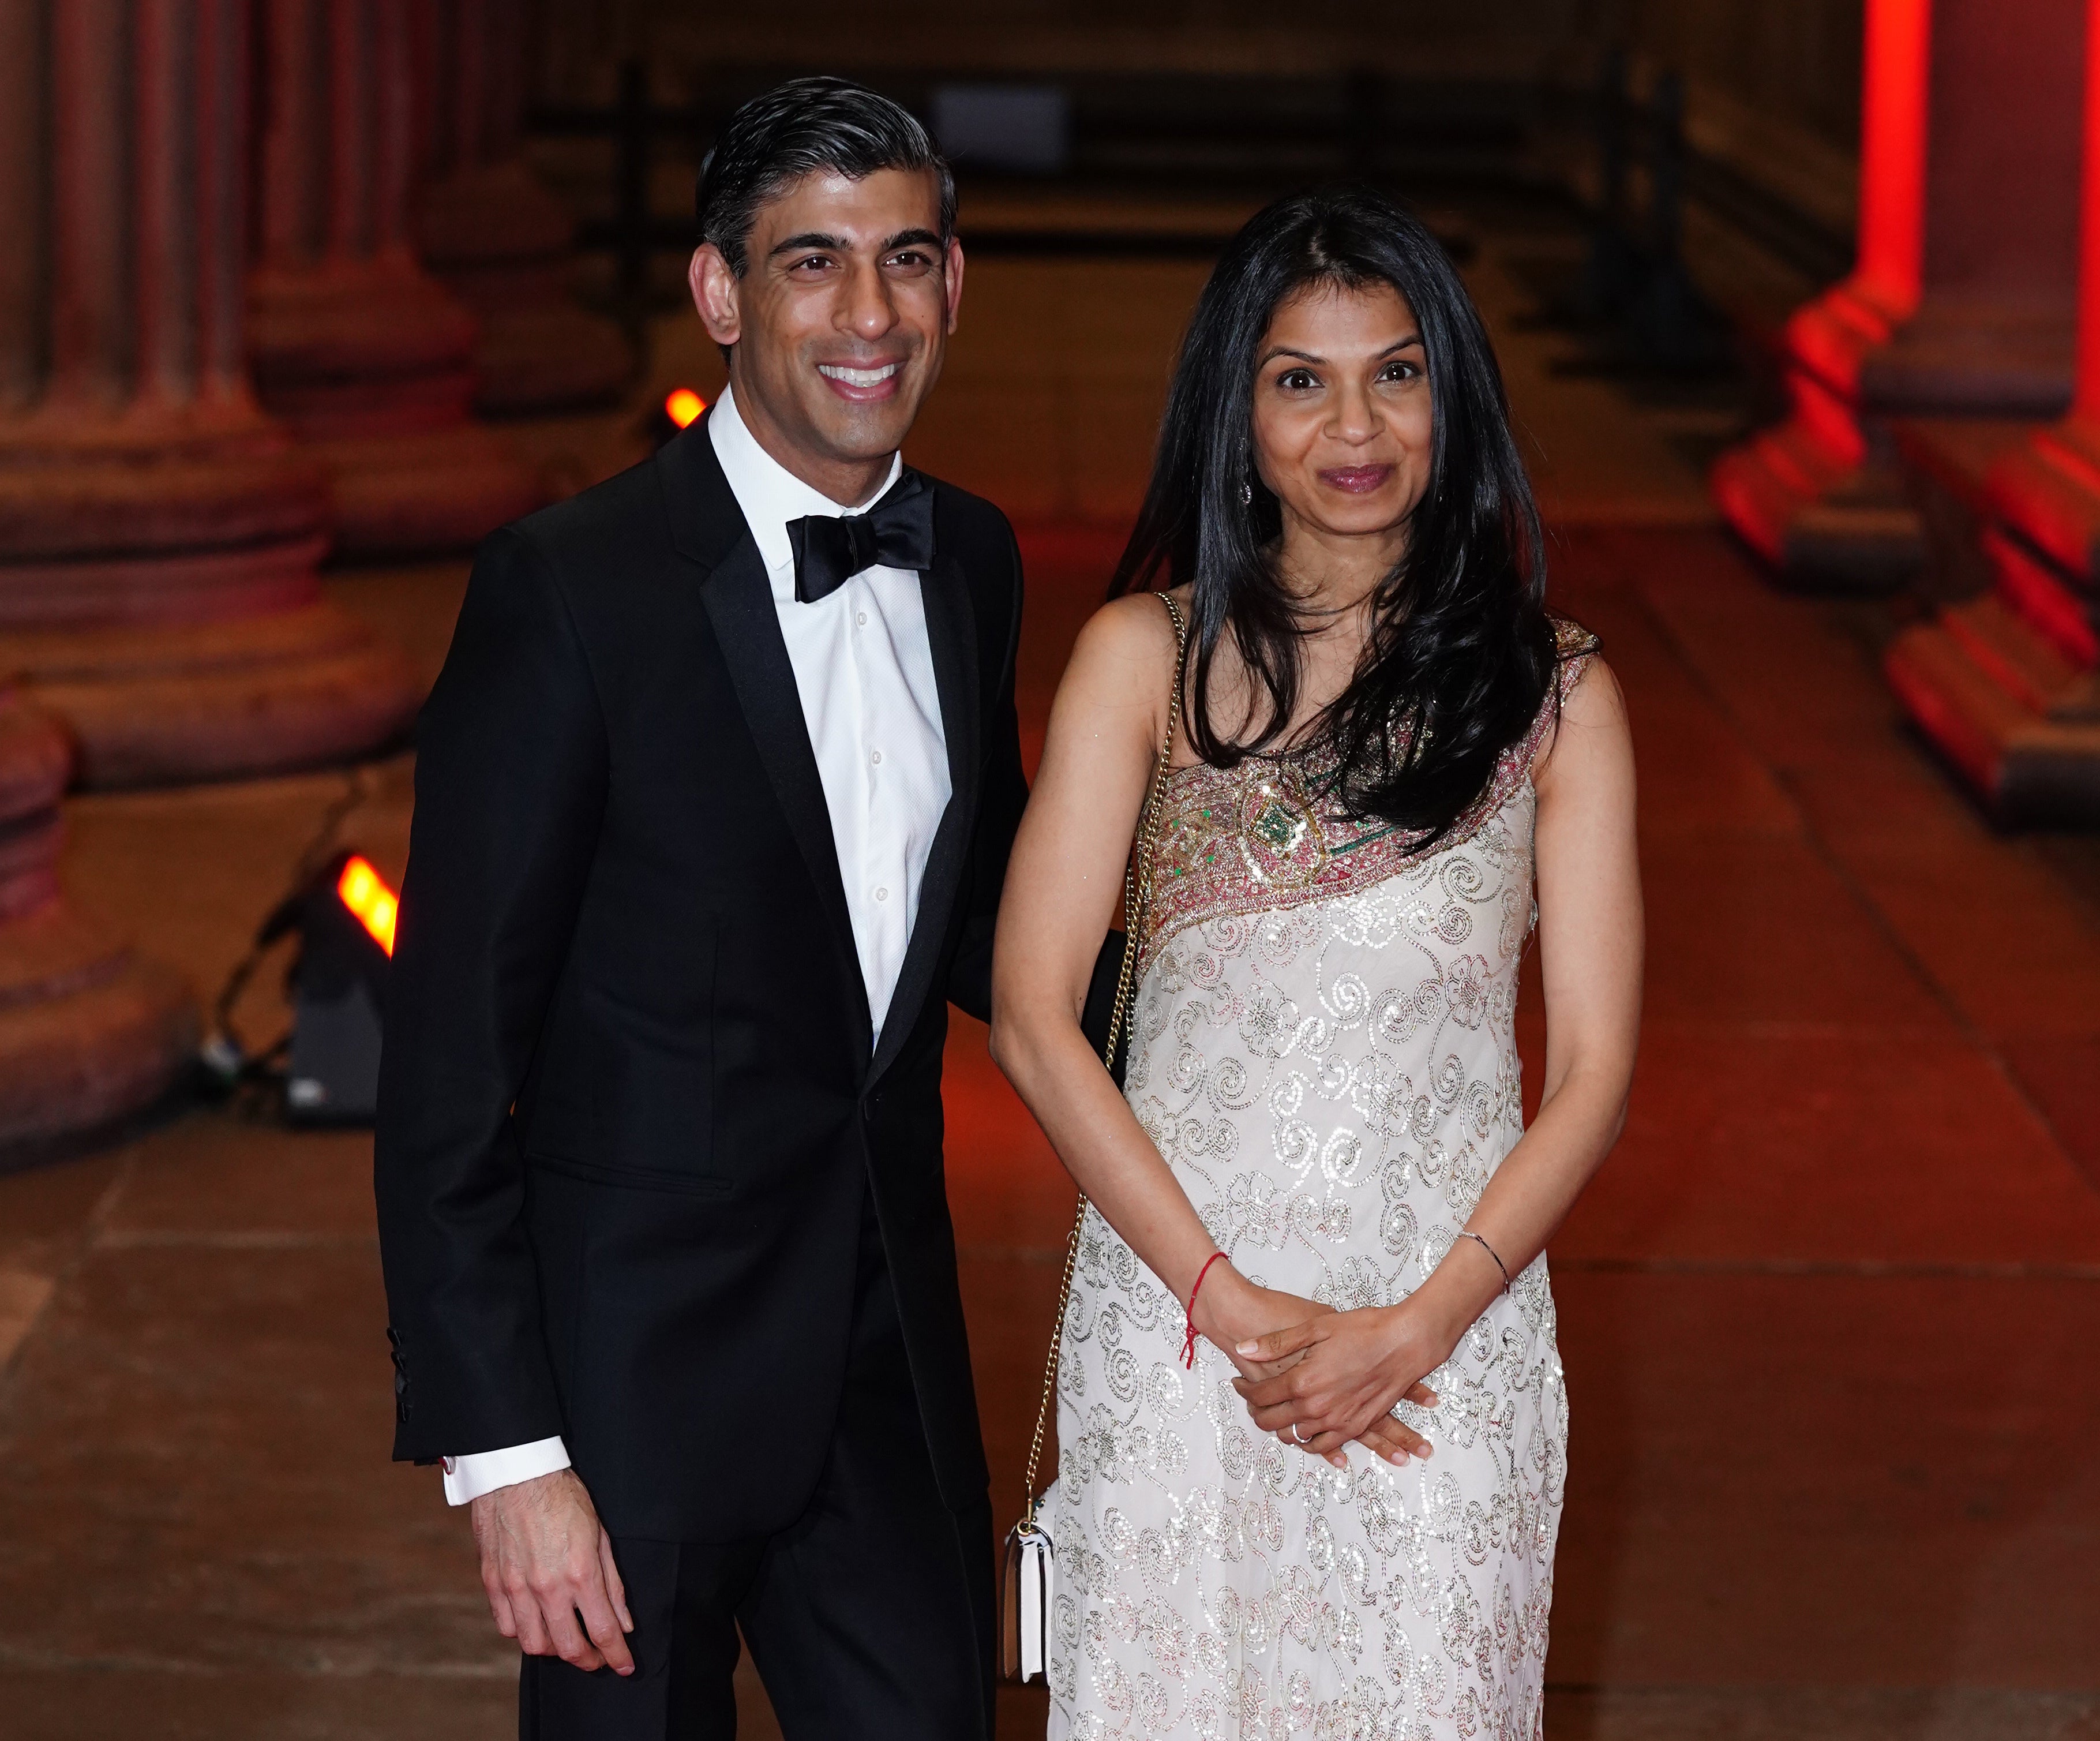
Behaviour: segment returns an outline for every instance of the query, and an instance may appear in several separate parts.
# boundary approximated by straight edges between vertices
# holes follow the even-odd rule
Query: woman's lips
[[[1317,472],[1318,479],[1326,486],[1355,494],[1371,494],[1384,486],[1394,472],[1395,467],[1389,464],[1323,469]]]

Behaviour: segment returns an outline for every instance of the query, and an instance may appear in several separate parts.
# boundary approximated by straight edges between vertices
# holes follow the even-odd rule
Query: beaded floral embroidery
[[[1376,818],[1352,818],[1335,798],[1335,767],[1328,746],[1316,745],[1286,754],[1249,756],[1232,769],[1198,763],[1174,769],[1168,775],[1154,860],[1151,909],[1137,964],[1140,974],[1163,944],[1184,929],[1219,917],[1286,908],[1345,895],[1403,872],[1423,856],[1418,837]],[[1596,649],[1595,639],[1573,623],[1557,619],[1558,687],[1523,737],[1502,753],[1488,786],[1451,830],[1429,850],[1441,852],[1473,838],[1529,780],[1533,761],[1558,721],[1557,700],[1572,691]]]

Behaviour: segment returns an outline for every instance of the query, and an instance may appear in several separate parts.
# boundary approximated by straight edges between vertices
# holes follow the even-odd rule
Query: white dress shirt
[[[824,794],[871,1022],[871,1045],[881,1032],[903,961],[933,837],[952,791],[919,574],[880,566],[863,570],[826,598],[807,604],[796,600],[788,522],[805,516],[866,511],[901,475],[901,455],[867,501],[850,508],[832,502],[780,466],[749,432],[726,387],[708,422],[708,434],[766,569]],[[444,1460],[447,1500],[456,1506],[490,1491],[570,1466],[559,1436],[516,1447]],[[825,922],[814,910],[806,922]]]

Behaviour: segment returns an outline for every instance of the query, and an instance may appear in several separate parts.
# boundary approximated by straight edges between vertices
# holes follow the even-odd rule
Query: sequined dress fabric
[[[1200,1339],[1193,1371],[1181,1367],[1181,1306],[1096,1213],[1088,1213],[1061,1343],[1058,1476],[1047,1513],[1056,1553],[1050,1669],[1052,1741],[1394,1741],[1538,1736],[1555,1544],[1564,1483],[1567,1409],[1544,1257],[1493,1302],[1428,1381],[1442,1399],[1436,1410],[1401,1409],[1436,1447],[1432,1460],[1398,1469],[1352,1443],[1345,1474],[1253,1428],[1224,1354]],[[1514,1021],[1519,965],[1534,921],[1533,764],[1556,717],[1550,703],[1453,835],[1425,855],[1381,823],[1350,820],[1330,798],[1331,772],[1317,753],[1176,770],[1166,790],[1154,866],[1155,891],[1140,957],[1127,1096],[1220,1248],[1251,1279],[1344,1309],[1400,1301],[1436,1268],[1523,1127]],[[1587,661],[1576,630],[1562,630],[1564,696]]]

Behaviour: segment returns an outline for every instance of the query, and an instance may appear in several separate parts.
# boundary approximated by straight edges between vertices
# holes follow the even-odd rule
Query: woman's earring
[[[1251,507],[1253,497],[1251,483],[1243,477],[1238,493],[1240,504],[1243,508]]]

